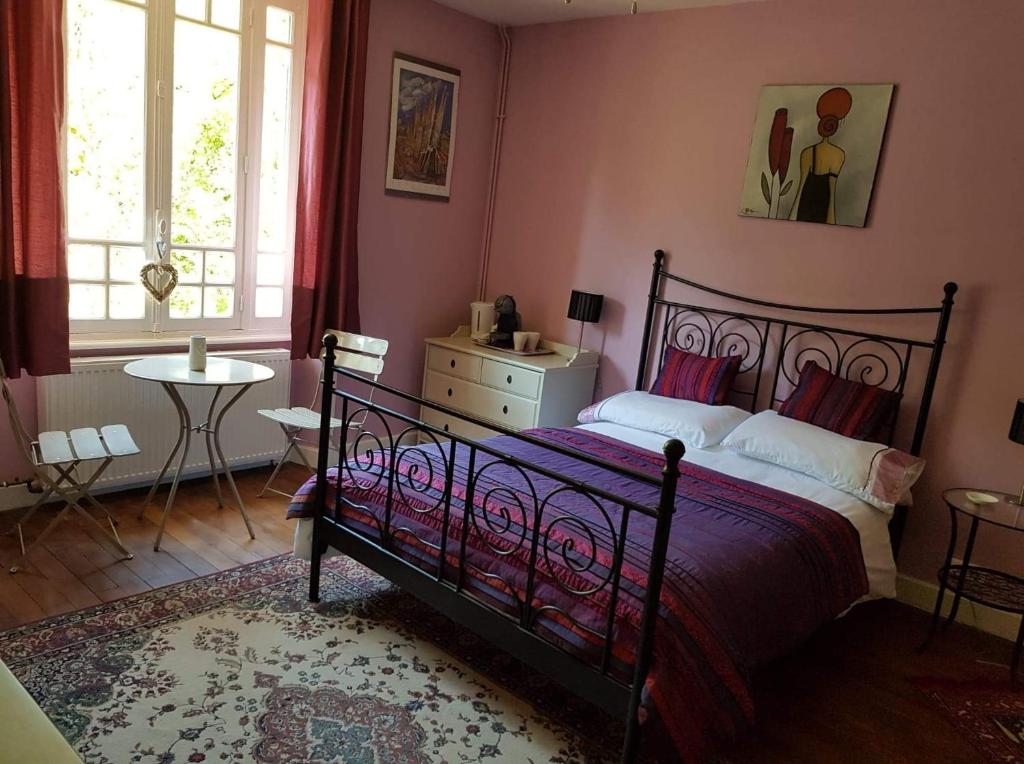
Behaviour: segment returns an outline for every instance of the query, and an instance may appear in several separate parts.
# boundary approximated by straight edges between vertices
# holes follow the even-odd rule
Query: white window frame
[[[208,22],[197,22],[240,35],[236,186],[234,311],[230,318],[170,319],[169,299],[159,305],[147,295],[144,319],[71,320],[72,345],[90,345],[90,341],[174,339],[201,330],[212,336],[235,337],[285,336],[290,323],[293,271],[289,254],[294,252],[297,176],[306,36],[306,0],[240,0],[240,29],[232,30]],[[270,45],[292,48],[292,71],[290,99],[288,204],[282,316],[273,318],[255,317],[256,263],[258,237],[265,46]],[[173,235],[171,216],[172,160],[173,68],[175,0],[109,0],[126,6],[144,9],[147,15],[145,114],[146,149],[144,242],[122,242],[68,237],[68,244],[143,246],[148,263],[158,260],[156,241],[168,242],[168,256]],[[266,39],[266,12],[268,5],[294,13],[293,38],[291,46]],[[210,0],[206,0],[206,17],[210,20]],[[209,246],[210,252],[228,247]],[[187,244],[180,249],[201,249]],[[106,273],[108,289],[112,283]]]

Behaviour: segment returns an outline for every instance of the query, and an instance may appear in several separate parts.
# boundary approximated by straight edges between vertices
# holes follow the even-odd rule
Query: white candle
[[[206,370],[207,344],[207,339],[203,336],[196,335],[190,337],[189,346],[189,367],[191,371],[202,372]]]

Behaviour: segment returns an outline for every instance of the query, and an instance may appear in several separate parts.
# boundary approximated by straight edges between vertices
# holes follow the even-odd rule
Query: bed
[[[820,480],[718,445],[694,449],[634,422],[598,421],[573,428],[548,428],[518,433],[477,422],[501,433],[480,443],[446,433],[380,402],[381,396],[473,420],[377,382],[377,403],[341,388],[338,380],[352,375],[333,366],[333,337],[325,337],[324,412],[337,406],[345,423],[369,416],[374,425],[341,445],[348,457],[331,466],[323,443],[316,476],[293,499],[288,516],[302,518],[296,532],[296,552],[311,557],[310,600],[319,600],[319,564],[324,553],[347,554],[595,704],[626,719],[622,760],[636,760],[643,720],[653,712],[680,759],[700,761],[752,723],[749,675],[757,665],[784,654],[860,600],[894,595],[895,563],[906,507],[886,513]],[[749,412],[771,412],[795,383],[797,365],[811,355],[839,375],[903,394],[902,416],[888,424],[888,440],[907,439],[910,454],[920,453],[956,288],[950,283],[936,308],[830,309],[775,304],[722,292],[667,272],[661,251],[655,257],[635,388],[644,390],[671,347],[711,356],[741,356],[740,371],[731,396]],[[899,320],[935,334],[930,338],[892,336],[888,325]],[[702,295],[702,302],[668,297],[669,288]]]

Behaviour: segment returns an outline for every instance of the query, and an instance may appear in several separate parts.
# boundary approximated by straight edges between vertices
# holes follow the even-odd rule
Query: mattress
[[[703,449],[687,449],[684,460],[728,475],[750,481],[812,501],[836,512],[846,518],[858,531],[870,591],[864,600],[895,597],[896,567],[891,548],[887,516],[865,502],[815,479],[782,467],[747,457],[720,446]],[[659,454],[666,439],[660,434],[612,423],[604,422],[579,426],[583,430],[598,433]],[[293,547],[295,555],[310,560],[312,519],[302,517],[296,524]],[[329,549],[326,556],[337,556],[337,550]]]

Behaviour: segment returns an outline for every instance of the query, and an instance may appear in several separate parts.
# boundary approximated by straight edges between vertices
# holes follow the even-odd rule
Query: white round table
[[[205,372],[190,371],[187,355],[161,355],[133,361],[124,366],[125,373],[135,378],[159,383],[171,399],[178,413],[180,425],[179,437],[144,502],[143,510],[149,505],[180,449],[181,453],[161,519],[153,550],[158,551],[165,527],[187,459],[192,433],[205,433],[207,452],[219,506],[223,506],[223,502],[214,454],[218,457],[221,468],[237,503],[251,538],[255,537],[248,515],[225,457],[220,441],[220,430],[225,414],[253,385],[271,380],[275,375],[274,370],[259,364],[230,358],[208,357]],[[178,385],[215,388],[205,422],[193,424],[188,409],[177,388]],[[224,388],[239,388],[230,399],[217,411],[217,405]]]

